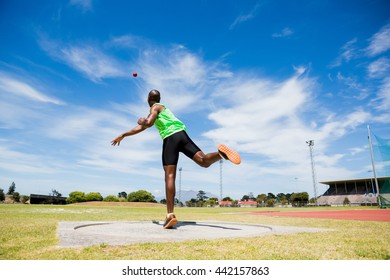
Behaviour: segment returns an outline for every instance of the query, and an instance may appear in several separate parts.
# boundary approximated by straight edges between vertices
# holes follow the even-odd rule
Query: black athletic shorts
[[[184,130],[176,133],[168,137],[163,140],[162,158],[162,162],[164,166],[169,165],[177,165],[179,157],[179,152],[183,153],[188,157],[192,159],[197,152],[201,151],[197,145],[192,141]]]

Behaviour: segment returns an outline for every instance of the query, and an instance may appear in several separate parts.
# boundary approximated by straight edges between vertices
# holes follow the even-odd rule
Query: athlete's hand
[[[142,117],[140,118],[139,119],[137,123],[142,126],[145,127],[146,123],[146,118]]]
[[[113,140],[111,141],[111,145],[114,146],[118,145],[119,146],[121,141],[124,139],[124,136],[120,135],[122,136],[119,136]]]

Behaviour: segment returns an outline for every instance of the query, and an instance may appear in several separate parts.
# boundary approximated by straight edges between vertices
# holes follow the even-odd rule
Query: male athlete
[[[110,142],[113,146],[118,145],[125,137],[137,134],[154,125],[159,132],[163,140],[162,157],[162,161],[165,174],[166,199],[167,203],[167,214],[164,225],[164,229],[170,229],[178,222],[174,212],[175,184],[177,165],[179,157],[179,152],[183,153],[194,161],[199,165],[206,168],[223,158],[229,160],[235,164],[240,164],[241,160],[239,154],[222,144],[218,145],[218,152],[204,154],[198,147],[189,137],[186,132],[186,126],[178,119],[174,115],[167,107],[160,103],[160,92],[157,90],[151,90],[148,95],[148,101],[150,108],[150,112],[147,118],[141,117],[138,121],[138,125],[129,131],[122,134]]]

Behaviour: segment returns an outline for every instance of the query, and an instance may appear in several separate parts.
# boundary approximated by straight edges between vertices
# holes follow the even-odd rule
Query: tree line
[[[1,187],[0,190],[0,202],[3,201],[5,201],[6,195],[11,196],[13,201],[16,202],[20,202],[24,203],[29,200],[29,197],[27,196],[21,196],[19,192],[16,191],[16,186],[14,182],[12,182],[7,192],[5,194],[4,191]]]
[[[260,194],[256,197],[251,193],[245,195],[239,200],[235,200],[230,197],[226,197],[221,200],[224,201],[230,201],[232,206],[238,206],[240,202],[251,201],[255,201],[258,207],[273,207],[277,204],[282,205],[291,205],[297,207],[305,206],[309,203],[313,203],[315,198],[309,199],[309,194],[306,192],[301,192],[299,193],[289,193],[285,194],[283,193],[279,193],[276,195],[272,193],[264,194]],[[206,196],[204,191],[200,190],[197,197],[185,202],[186,206],[191,207],[201,207],[208,206],[212,207],[218,204],[219,199],[214,197],[210,198]]]
[[[149,192],[145,190],[137,190],[139,191],[132,192],[128,194],[125,191],[118,193],[117,197],[116,195],[109,195],[103,198],[103,196],[98,192],[94,192],[86,193],[79,191],[75,191],[70,193],[68,198],[66,200],[67,204],[82,202],[94,201],[117,202],[123,201],[132,202],[146,202],[157,203],[153,195]]]
[[[314,202],[314,198],[309,200],[309,196],[307,192],[301,192],[299,193],[280,193],[276,194],[270,193],[264,194],[266,193],[260,194],[255,197],[252,193],[245,195],[239,200],[235,200],[230,197],[223,198],[222,201],[230,201],[231,206],[238,206],[239,202],[251,201],[255,201],[258,207],[272,207],[277,204],[282,205],[291,205],[295,207],[301,207]],[[70,193],[66,200],[67,204],[82,202],[94,201],[117,202],[144,202],[157,203],[154,196],[149,192],[145,190],[140,190],[128,193],[124,191],[120,192],[116,195],[109,195],[104,197],[98,192],[85,193],[81,191],[74,191]],[[217,205],[219,200],[217,197],[207,197],[206,193],[202,190],[199,190],[197,196],[183,203],[177,199],[175,199],[175,204],[179,206],[196,207],[213,207]],[[16,190],[16,186],[13,181],[6,194],[13,197],[11,198],[16,202],[25,202],[30,198],[27,196],[21,196]],[[50,196],[61,197],[61,193],[54,189],[51,190]],[[0,201],[5,201],[5,195],[4,190],[0,188]],[[159,203],[166,204],[166,200],[162,199]]]

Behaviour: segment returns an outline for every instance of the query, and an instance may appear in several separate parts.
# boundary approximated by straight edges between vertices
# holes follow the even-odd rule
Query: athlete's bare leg
[[[175,191],[175,186],[176,172],[177,166],[175,165],[165,165],[167,166],[163,166],[165,173],[165,179],[166,195],[167,209],[167,213],[173,213],[174,211]]]
[[[218,152],[204,154],[201,150],[194,155],[192,159],[199,165],[206,168],[213,164],[221,159],[221,157]]]

